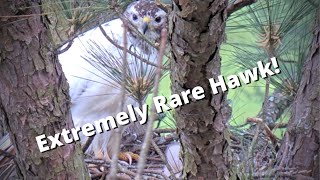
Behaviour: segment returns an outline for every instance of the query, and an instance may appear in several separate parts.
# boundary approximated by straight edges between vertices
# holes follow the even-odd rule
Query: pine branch
[[[124,29],[123,34],[123,56],[122,71],[122,75],[121,94],[121,106],[120,104],[121,111],[124,111],[124,105],[125,107],[126,98],[125,100],[126,91],[125,87],[127,86],[127,68],[128,64],[127,57],[127,25],[125,24],[123,24]],[[108,179],[113,180],[117,179],[117,166],[119,158],[118,155],[120,151],[121,135],[122,134],[121,132],[123,129],[123,127],[120,128],[115,130],[115,139],[115,143],[112,145],[115,147],[112,156],[112,160],[110,174],[108,177]]]
[[[158,64],[153,63],[142,57],[134,52],[133,52],[129,49],[126,51],[131,55],[137,58],[143,62],[152,66],[163,69],[164,70],[170,70],[170,69],[161,65],[156,65]],[[106,39],[116,47],[120,49],[124,49],[123,48],[122,46],[117,44],[115,41],[110,38],[104,30],[100,24],[99,27],[99,28],[104,36],[105,36]]]
[[[248,6],[256,2],[258,0],[237,0],[234,3],[230,4],[227,8],[227,15],[228,17],[233,13],[237,11],[246,6]]]
[[[140,156],[138,166],[137,175],[135,179],[139,180],[142,179],[142,174],[145,166],[147,153],[148,152],[152,136],[153,130],[152,132],[153,127],[153,123],[156,117],[156,111],[154,106],[153,104],[151,111],[151,117],[148,123],[144,141],[142,147],[142,151],[141,149]],[[158,56],[157,66],[158,66],[156,73],[157,74],[155,80],[155,85],[153,97],[154,97],[158,96],[159,86],[161,75],[161,73],[162,69],[158,67],[162,65],[162,63],[165,49],[167,38],[167,31],[166,29],[162,29],[161,34],[161,41]]]

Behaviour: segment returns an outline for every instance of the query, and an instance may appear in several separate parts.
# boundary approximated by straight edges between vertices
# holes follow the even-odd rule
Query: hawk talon
[[[133,161],[138,162],[139,156],[139,155],[132,152],[120,152],[119,155],[119,160],[121,160],[127,162],[131,165]]]

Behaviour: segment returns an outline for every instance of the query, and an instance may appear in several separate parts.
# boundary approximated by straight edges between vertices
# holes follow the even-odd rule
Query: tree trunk
[[[276,125],[277,120],[278,120],[287,108],[291,105],[293,101],[293,97],[287,94],[281,89],[276,89],[268,98],[266,102],[263,103],[266,103],[258,115],[259,118],[263,118],[263,120],[269,127],[269,128],[273,129]]]
[[[6,132],[4,124],[4,120],[5,118],[3,110],[1,107],[1,103],[0,105],[0,141],[1,139],[1,138],[5,136]]]
[[[226,93],[220,93],[214,96],[211,90],[208,79],[220,75],[220,62],[219,49],[224,37],[224,33],[226,22],[226,15],[227,0],[208,1],[174,0],[173,7],[173,11],[170,15],[169,36],[173,54],[171,78],[172,84],[172,93],[176,93],[199,86],[203,87],[205,94],[205,98],[200,101],[192,102],[177,109],[175,116],[181,141],[181,146],[184,169],[183,175],[185,179],[224,179],[229,176],[228,169],[228,163],[223,153],[227,145],[225,138],[226,123],[230,115],[230,109],[226,102]]]
[[[87,179],[88,176],[79,144],[71,143],[43,153],[39,151],[35,137],[42,134],[53,135],[56,133],[60,133],[63,128],[71,129],[73,125],[69,109],[70,105],[70,100],[68,94],[68,86],[60,65],[57,58],[52,52],[52,43],[50,39],[49,33],[45,25],[43,16],[39,16],[41,4],[40,1],[22,0],[18,1],[2,0],[0,10],[0,99],[0,106],[5,115],[4,123],[16,150],[16,155],[17,173],[20,179]]]
[[[309,56],[305,64],[302,78],[295,101],[292,116],[289,122],[288,129],[279,153],[278,165],[281,167],[285,166],[299,170],[305,170],[310,172],[304,174],[305,176],[301,175],[297,176],[297,179],[307,179],[306,175],[320,180],[319,167],[320,143],[319,139],[320,129],[320,11],[317,12],[317,23],[315,27],[314,39],[312,45]]]

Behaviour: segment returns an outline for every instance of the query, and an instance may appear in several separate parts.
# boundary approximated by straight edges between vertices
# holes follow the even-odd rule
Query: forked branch
[[[248,6],[256,2],[258,0],[237,0],[233,3],[228,5],[227,10],[227,15],[228,17],[233,13],[237,11],[246,6]]]

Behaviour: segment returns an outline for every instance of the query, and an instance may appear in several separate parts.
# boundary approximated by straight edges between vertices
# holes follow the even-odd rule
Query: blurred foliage
[[[53,40],[55,43],[56,48],[60,46],[74,37],[102,23],[109,21],[118,17],[117,12],[121,13],[133,0],[117,0],[113,1],[103,0],[93,0],[95,1],[87,0],[42,0],[42,7],[43,13],[48,21],[48,25],[52,34]]]
[[[235,73],[245,69],[250,69],[256,66],[257,61],[268,62],[271,57],[276,56],[282,73],[270,78],[272,89],[280,89],[289,96],[294,96],[301,78],[301,69],[306,58],[311,40],[313,28],[314,16],[317,7],[309,0],[294,1],[290,0],[258,0],[257,2],[236,12],[228,19],[226,28],[227,40],[222,48],[223,66],[223,73],[227,75]],[[242,121],[247,117],[252,116],[256,116],[261,108],[264,94],[265,81],[260,79],[260,81],[231,91],[229,97],[233,102],[233,116],[237,122],[237,117],[242,116]]]

